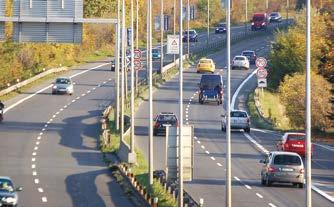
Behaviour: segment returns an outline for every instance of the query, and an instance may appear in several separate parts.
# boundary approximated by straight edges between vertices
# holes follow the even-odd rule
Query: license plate
[[[281,171],[286,172],[293,172],[293,169],[289,168],[281,168]]]
[[[305,146],[301,144],[292,144],[293,147],[302,148]]]

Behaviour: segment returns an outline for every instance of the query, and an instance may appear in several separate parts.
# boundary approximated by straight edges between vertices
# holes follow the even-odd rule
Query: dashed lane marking
[[[37,184],[39,184],[39,179],[34,179],[34,183]]]
[[[221,163],[217,163],[218,166],[221,167],[222,167],[222,164]]]
[[[245,185],[246,188],[250,190],[252,189],[249,185]]]
[[[205,149],[205,146],[201,145],[201,148],[204,149]]]
[[[277,207],[273,204],[271,203],[267,204],[271,207]]]
[[[38,190],[41,194],[42,193],[44,192],[43,188],[38,188]]]
[[[211,156],[210,158],[213,160],[216,160],[215,157]]]
[[[42,202],[47,202],[47,197],[42,197]]]
[[[256,194],[257,196],[262,199],[263,197],[261,194],[257,193]]]
[[[210,154],[210,152],[206,150],[205,152],[206,154]]]

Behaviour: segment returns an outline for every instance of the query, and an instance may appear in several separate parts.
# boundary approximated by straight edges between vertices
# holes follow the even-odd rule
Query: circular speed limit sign
[[[267,77],[268,73],[266,69],[262,68],[258,68],[257,73],[256,73],[258,78],[260,79],[265,78]]]
[[[258,57],[256,60],[256,66],[259,68],[265,68],[267,65],[267,60],[266,59],[262,57]]]

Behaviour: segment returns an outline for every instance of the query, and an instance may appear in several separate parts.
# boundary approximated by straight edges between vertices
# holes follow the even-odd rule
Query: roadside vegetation
[[[268,82],[269,86],[264,97],[259,96],[259,100],[264,117],[272,122],[272,127],[276,129],[285,130],[300,130],[304,128],[305,124],[305,68],[306,64],[305,55],[306,46],[304,9],[297,18],[295,26],[289,29],[288,32],[278,32],[275,37],[271,52],[269,56],[270,61]],[[334,55],[333,51],[334,41],[334,11],[333,7],[325,7],[327,8],[319,11],[313,10],[312,17],[312,49],[311,47],[312,55],[311,65],[312,73],[312,93],[311,97],[312,105],[312,124],[313,132],[334,139],[333,133],[334,129],[334,108],[333,104],[334,96],[333,86],[334,82]]]

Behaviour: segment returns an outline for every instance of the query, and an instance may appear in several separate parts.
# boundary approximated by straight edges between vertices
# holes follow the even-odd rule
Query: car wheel
[[[263,187],[266,183],[266,182],[263,178],[263,176],[261,176],[261,185],[263,185]]]
[[[226,132],[226,127],[222,125],[221,131],[222,130],[224,132]]]
[[[197,73],[199,73],[201,72],[197,70]]]
[[[268,176],[267,175],[266,182],[266,186],[269,186],[267,187],[271,186],[272,182],[270,181]]]
[[[217,104],[218,105],[220,105],[220,101],[218,99]]]
[[[250,128],[246,128],[243,130],[247,133],[250,133]]]
[[[304,188],[304,183],[299,183],[298,186],[300,188]]]
[[[153,135],[156,136],[158,135],[157,132],[153,132]]]

